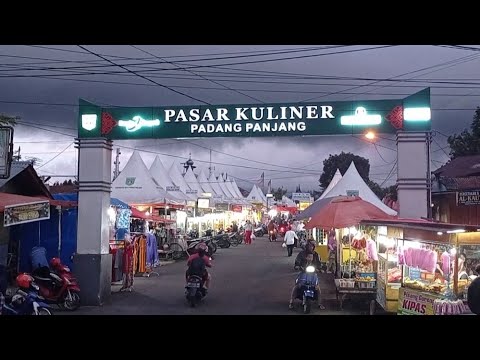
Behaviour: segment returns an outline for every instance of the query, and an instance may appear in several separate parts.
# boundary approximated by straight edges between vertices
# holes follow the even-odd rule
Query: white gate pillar
[[[111,180],[112,141],[104,138],[92,138],[88,139],[76,139],[76,145],[79,150],[78,157],[78,181],[79,185],[78,204],[77,249],[74,259],[75,273],[80,285],[82,305],[100,305],[109,301],[111,294],[111,271],[112,261],[109,252],[109,222],[108,211],[110,204]]]
[[[429,138],[428,133],[422,132],[397,132],[397,188],[399,207],[398,216],[402,218],[415,218],[428,217],[429,195],[430,187],[428,184],[430,177],[428,173],[430,168],[429,163],[429,147],[427,142]]]

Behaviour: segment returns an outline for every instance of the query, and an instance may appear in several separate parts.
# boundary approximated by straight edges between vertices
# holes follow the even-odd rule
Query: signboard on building
[[[206,198],[199,198],[198,201],[198,208],[201,209],[206,209],[210,208],[210,199]]]
[[[346,193],[347,196],[359,196],[359,190],[347,190]]]
[[[434,308],[433,306],[434,302],[438,297],[432,294],[430,294],[401,287],[399,290],[398,311],[397,312],[398,315],[434,315]]]
[[[457,192],[457,205],[480,205],[480,190],[471,190],[467,191],[461,191]]]
[[[43,202],[38,202],[19,205],[5,206],[4,213],[4,227],[15,225],[32,222],[49,219],[50,217],[50,205],[48,201]]]
[[[240,205],[232,205],[231,207],[231,211],[236,212],[242,212],[242,206]]]
[[[431,127],[430,90],[428,88],[403,99],[380,100],[295,103],[281,103],[246,105],[222,105],[142,107],[101,107],[81,99],[78,124],[80,138],[93,138],[104,137],[114,140],[119,139],[175,138],[218,137],[252,137],[324,135],[341,134],[363,134],[367,129],[379,133],[395,133],[399,130],[406,131],[428,131]]]
[[[186,194],[191,195],[197,195],[198,191],[198,190],[191,189],[187,189],[186,192]]]
[[[309,202],[311,197],[310,193],[292,193],[292,200],[294,201],[305,202]]]
[[[227,203],[218,203],[215,205],[215,209],[218,211],[228,211],[229,207],[229,204]]]

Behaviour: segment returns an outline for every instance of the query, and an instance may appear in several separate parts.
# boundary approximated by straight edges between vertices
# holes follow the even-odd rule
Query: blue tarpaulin
[[[34,246],[42,246],[46,248],[47,252],[47,260],[59,256],[58,247],[59,247],[58,228],[58,211],[55,207],[51,207],[50,219],[13,226],[11,228],[11,238],[19,242],[20,250],[19,271],[31,272],[30,258],[29,257],[31,250]],[[63,263],[73,269],[73,264],[70,257],[76,252],[77,236],[77,224],[78,208],[70,208],[68,209],[62,209],[61,231],[60,258]],[[78,201],[78,193],[66,193],[62,194],[53,194],[54,199],[68,201]],[[111,205],[123,209],[131,208],[125,203],[115,198],[111,198]]]

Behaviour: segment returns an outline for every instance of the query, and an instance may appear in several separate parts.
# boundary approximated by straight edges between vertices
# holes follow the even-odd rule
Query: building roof
[[[323,192],[319,199],[322,199],[326,197],[329,192],[333,189],[342,178],[342,176],[338,167],[331,181],[327,187]]]
[[[464,156],[458,157],[449,161],[449,162],[433,172],[434,175],[441,177],[453,178],[475,176],[480,176],[480,154],[478,155],[474,155]]]
[[[480,176],[471,176],[467,177],[458,177],[454,178],[446,177],[441,177],[440,180],[441,184],[445,187],[446,191],[469,190],[480,189]],[[438,189],[438,191],[434,191],[435,192],[440,192],[444,189]]]
[[[6,179],[0,179],[0,192],[20,193],[20,195],[31,196],[45,196],[51,199],[52,197],[50,192],[38,175],[31,162],[21,161],[12,162],[10,177]]]

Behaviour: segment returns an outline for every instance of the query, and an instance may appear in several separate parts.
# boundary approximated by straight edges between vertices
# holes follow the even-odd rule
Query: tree
[[[367,184],[370,188],[380,200],[384,198],[386,193],[386,189],[385,188],[381,188],[380,185],[375,182],[371,180],[368,180]]]
[[[387,196],[392,200],[397,202],[398,196],[396,185],[393,185],[384,189],[385,192],[384,197]]]
[[[369,160],[360,156],[349,153],[342,152],[339,154],[334,155],[330,154],[329,158],[325,159],[323,163],[323,172],[319,180],[321,187],[325,189],[329,184],[333,178],[335,173],[338,168],[343,176],[347,170],[351,163],[353,161],[360,175],[368,185],[370,167]]]
[[[14,117],[3,114],[0,114],[0,125],[6,126],[4,125],[11,126],[15,126],[17,122],[20,118],[17,116]]]
[[[461,156],[470,155],[475,155],[480,154],[480,107],[477,107],[470,128],[470,132],[466,129],[458,135],[456,134],[449,136],[447,140],[450,147],[450,155],[451,159]]]
[[[271,193],[274,195],[275,200],[281,200],[284,195],[286,194],[287,190],[279,187],[279,188]]]

